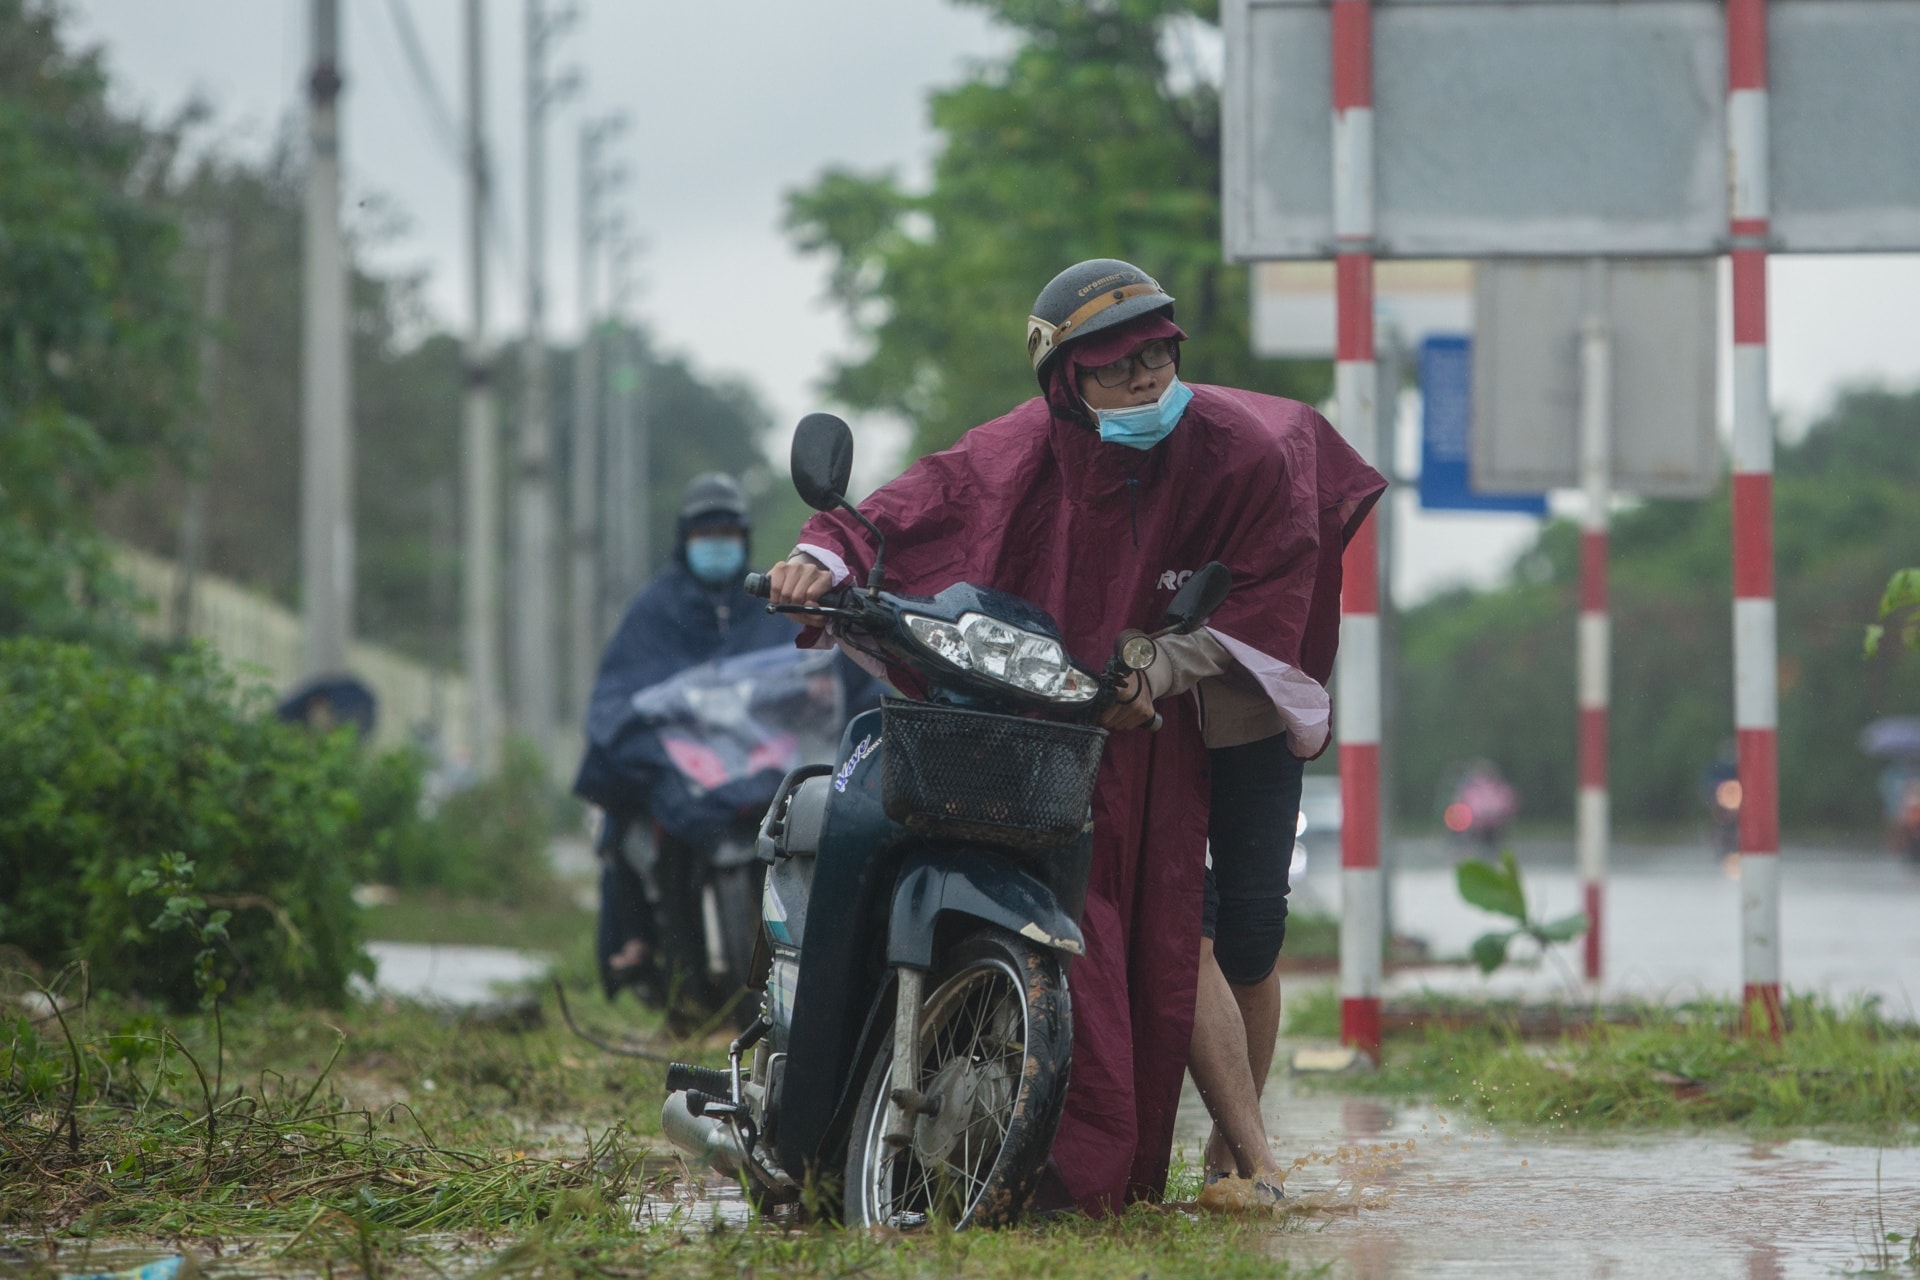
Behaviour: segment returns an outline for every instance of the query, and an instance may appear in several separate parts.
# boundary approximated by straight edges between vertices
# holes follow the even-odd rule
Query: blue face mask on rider
[[[1193,395],[1192,390],[1175,376],[1157,401],[1125,408],[1096,410],[1101,440],[1141,450],[1150,449],[1168,436],[1178,424]]]
[[[743,538],[732,535],[690,537],[686,544],[686,558],[689,569],[697,578],[708,585],[717,586],[740,579],[746,564],[746,547]]]

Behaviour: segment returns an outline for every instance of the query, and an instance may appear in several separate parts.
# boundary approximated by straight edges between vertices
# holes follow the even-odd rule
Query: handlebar
[[[769,574],[757,572],[747,573],[742,582],[743,589],[748,595],[761,599],[771,599],[771,583]],[[770,606],[768,611],[799,612],[818,606]],[[1159,731],[1163,722],[1163,717],[1156,713],[1145,727],[1152,731]],[[820,603],[830,611],[837,611],[836,607],[843,601],[824,600]],[[1103,678],[1109,682],[1117,681],[1119,673],[1110,669]],[[853,593],[838,590],[829,593],[830,597],[845,597]]]

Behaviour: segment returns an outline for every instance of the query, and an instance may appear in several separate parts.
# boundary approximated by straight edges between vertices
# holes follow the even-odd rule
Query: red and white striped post
[[[1741,792],[1739,819],[1744,1011],[1750,1019],[1757,1003],[1776,1039],[1781,1032],[1779,898],[1777,629],[1774,590],[1772,493],[1773,439],[1768,372],[1766,271],[1770,213],[1767,0],[1727,0],[1729,170],[1731,175],[1729,240],[1732,265],[1733,355],[1733,551],[1735,710]]]
[[[1588,266],[1588,315],[1581,338],[1581,475],[1585,499],[1581,545],[1578,650],[1579,784],[1577,802],[1577,857],[1588,923],[1584,946],[1585,979],[1597,985],[1602,975],[1602,933],[1610,815],[1608,770],[1610,675],[1610,623],[1608,591],[1612,415],[1611,338],[1607,313],[1605,264],[1596,260]]]
[[[1381,1040],[1382,928],[1379,767],[1381,663],[1377,524],[1367,521],[1346,550],[1343,567],[1342,620],[1337,707],[1342,806],[1341,1040],[1378,1060]],[[1340,430],[1367,462],[1378,464],[1373,267],[1374,230],[1371,0],[1332,0],[1333,222],[1336,239],[1336,383]]]

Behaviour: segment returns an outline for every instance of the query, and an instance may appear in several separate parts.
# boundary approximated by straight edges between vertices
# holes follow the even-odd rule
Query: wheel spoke
[[[868,1131],[869,1161],[863,1196],[878,1223],[902,1213],[937,1213],[958,1223],[966,1218],[988,1187],[1013,1126],[1013,1115],[1024,1085],[1027,1052],[1026,989],[1023,977],[1002,961],[988,960],[949,978],[922,1006],[922,1055],[914,1074],[922,1091],[941,1096],[944,1114],[915,1118],[913,1141],[896,1149],[884,1143],[889,1091],[884,1088]]]

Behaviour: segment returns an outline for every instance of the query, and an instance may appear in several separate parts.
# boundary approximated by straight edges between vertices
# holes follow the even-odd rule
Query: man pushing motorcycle
[[[1111,732],[1094,789],[1092,872],[1081,924],[1086,951],[1072,969],[1073,1062],[1066,1105],[1037,1204],[1104,1212],[1163,1192],[1181,1080],[1189,1062],[1223,1133],[1213,1163],[1279,1184],[1260,1124],[1256,1075],[1272,1056],[1261,956],[1284,922],[1285,855],[1279,859],[1278,913],[1273,908],[1274,813],[1298,794],[1297,763],[1325,749],[1330,720],[1322,670],[1337,639],[1338,555],[1385,485],[1309,406],[1260,394],[1181,382],[1172,296],[1129,263],[1100,258],[1066,269],[1041,291],[1028,322],[1027,351],[1043,394],[919,461],[859,506],[885,537],[888,586],[903,593],[932,593],[963,580],[1020,595],[1058,619],[1071,652],[1092,659],[1123,629],[1152,624],[1187,577],[1213,559],[1232,570],[1232,593],[1202,631],[1161,640],[1161,658],[1128,679],[1101,721]],[[848,513],[810,519],[792,556],[768,573],[774,603],[804,607],[872,566],[870,536]],[[1217,910],[1209,911],[1206,855],[1209,823],[1239,832],[1228,851],[1216,837],[1215,858],[1250,859],[1255,873],[1219,876]],[[1202,937],[1207,917],[1232,930],[1242,984],[1261,989],[1243,999]],[[1209,774],[1242,780],[1218,795],[1209,818]]]

